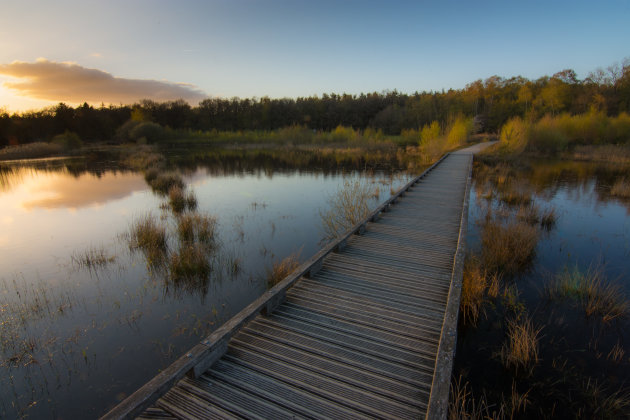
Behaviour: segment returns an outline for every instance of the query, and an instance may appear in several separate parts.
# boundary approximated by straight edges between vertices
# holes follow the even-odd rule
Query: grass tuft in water
[[[519,370],[524,370],[526,373],[531,374],[535,365],[538,361],[538,343],[539,339],[538,335],[542,328],[535,328],[531,320],[525,316],[518,319],[511,319],[507,321],[507,338],[502,347],[500,353],[500,357],[503,364],[506,368],[514,369],[517,374]]]
[[[475,256],[470,255],[465,259],[460,304],[460,310],[462,315],[462,319],[465,324],[476,324],[481,313],[483,313],[483,307],[488,297],[497,297],[499,290],[499,277],[496,273],[491,275],[481,268],[479,259]]]
[[[513,221],[503,222],[495,218],[489,218],[483,223],[481,232],[482,250],[481,262],[484,268],[492,273],[500,273],[507,276],[513,275],[526,269],[534,258],[539,235],[538,228],[522,221]]]
[[[299,252],[288,256],[282,260],[274,262],[272,268],[268,271],[267,278],[267,285],[269,289],[274,286],[284,279],[296,269],[300,266],[299,257]]]
[[[177,222],[177,230],[180,241],[186,243],[191,243],[196,242],[201,244],[208,248],[212,248],[216,243],[216,233],[217,221],[215,217],[210,215],[197,213],[186,213],[178,217]]]
[[[320,216],[323,224],[325,235],[327,239],[333,239],[342,235],[368,215],[369,211],[368,201],[373,194],[370,186],[360,181],[352,181],[346,180],[343,186],[332,196],[328,199],[329,209],[325,212],[320,212]]]
[[[207,251],[200,243],[188,243],[181,246],[177,252],[172,253],[169,263],[169,271],[171,279],[175,281],[181,280],[200,279],[207,279],[211,272],[211,265],[207,255]]]
[[[91,269],[102,268],[115,261],[116,257],[108,254],[104,247],[93,247],[93,246],[81,251],[77,251],[71,255],[71,260],[74,266],[78,268],[84,268]]]
[[[165,261],[167,254],[167,235],[165,227],[159,223],[156,217],[149,213],[132,221],[128,234],[128,244],[131,250],[141,250],[144,254],[149,265],[154,266],[162,265]]]
[[[176,172],[172,171],[158,171],[154,178],[147,180],[152,189],[157,192],[163,194],[167,194],[171,188],[176,187],[183,189],[185,185],[180,174]]]
[[[169,205],[173,212],[177,214],[181,213],[187,210],[194,211],[197,206],[197,199],[192,191],[185,192],[183,188],[177,185],[175,185],[169,189],[168,193],[169,201]]]
[[[596,315],[600,316],[604,322],[627,317],[630,312],[630,304],[624,294],[620,285],[612,283],[605,278],[603,266],[590,266],[586,271],[581,271],[577,266],[570,269],[566,269],[545,286],[543,293],[550,300],[572,299],[577,301],[587,317]]]

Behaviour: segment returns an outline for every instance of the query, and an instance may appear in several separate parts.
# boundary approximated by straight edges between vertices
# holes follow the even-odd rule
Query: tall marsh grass
[[[460,304],[460,310],[462,315],[462,319],[465,324],[476,324],[480,315],[483,313],[483,307],[488,297],[496,298],[499,292],[500,284],[500,280],[498,274],[490,274],[483,269],[479,260],[476,256],[468,255],[465,260],[462,284]]]
[[[351,181],[346,179],[343,186],[334,194],[328,199],[329,209],[320,213],[325,235],[327,239],[333,239],[342,235],[364,218],[369,214],[369,199],[374,196],[371,186],[359,180]]]
[[[133,250],[140,250],[145,256],[149,265],[154,266],[159,266],[164,263],[167,253],[167,234],[165,226],[151,213],[148,213],[133,220],[127,234],[129,248]]]
[[[538,348],[539,334],[542,328],[535,328],[531,319],[526,317],[522,317],[519,319],[511,319],[507,321],[507,338],[502,347],[500,353],[500,357],[503,364],[506,368],[513,368],[517,373],[521,370],[531,374],[535,365],[538,361]]]
[[[195,213],[186,213],[178,217],[177,222],[177,230],[180,241],[184,243],[191,243],[196,242],[201,244],[207,248],[213,248],[216,244],[216,237],[217,219],[213,216],[206,214]]]
[[[501,220],[497,218],[488,217],[482,225],[481,235],[482,249],[481,258],[484,268],[492,273],[501,273],[508,276],[513,275],[527,268],[534,258],[539,237],[539,232],[536,226],[517,220]]]
[[[587,317],[596,315],[601,317],[604,322],[627,317],[630,313],[630,302],[625,295],[621,286],[608,280],[601,265],[594,265],[583,271],[576,267],[566,269],[558,275],[544,287],[543,294],[548,300],[559,300],[570,299],[576,301]]]
[[[192,191],[185,192],[183,188],[178,185],[174,185],[168,190],[169,205],[173,212],[177,214],[181,213],[187,210],[192,211],[197,208],[197,201],[196,197]]]
[[[267,287],[270,288],[274,286],[280,282],[284,279],[295,270],[300,266],[299,258],[299,252],[290,255],[283,259],[279,261],[274,262],[271,269],[267,272]]]

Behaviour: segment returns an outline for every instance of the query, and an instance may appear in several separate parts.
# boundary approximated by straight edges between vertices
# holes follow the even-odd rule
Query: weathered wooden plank
[[[327,295],[319,293],[315,293],[306,289],[296,286],[296,290],[289,293],[289,300],[296,300],[304,305],[324,305],[325,301],[325,310],[349,311],[349,316],[358,317],[368,320],[378,319],[377,320],[389,321],[404,328],[411,327],[427,332],[436,332],[436,338],[440,333],[435,328],[431,328],[423,324],[423,319],[419,317],[410,315],[399,311],[395,311],[390,308],[375,307],[370,305],[365,305],[363,300],[361,304],[341,298],[337,295]]]
[[[338,381],[350,383],[354,386],[373,392],[378,393],[388,398],[408,405],[426,408],[429,396],[429,392],[418,390],[415,386],[377,374],[363,368],[339,362],[326,356],[318,355],[289,346],[283,345],[275,341],[249,334],[244,331],[233,338],[233,342],[239,346],[261,353],[270,358],[274,358],[286,363]]]
[[[299,349],[313,354],[318,355],[386,377],[429,392],[432,375],[418,371],[402,364],[359,351],[328,341],[312,337],[301,332],[297,332],[275,325],[264,320],[253,322],[241,331],[253,336],[260,336],[279,343],[285,346]]]
[[[357,387],[348,383],[344,383],[279,360],[265,356],[257,351],[241,347],[232,343],[224,359],[226,360],[264,374],[277,380],[330,400],[354,410],[364,413],[368,416],[378,418],[417,418],[420,412],[417,408],[387,398],[382,395]]]
[[[155,407],[143,412],[142,416],[172,416],[180,418],[423,418],[428,412],[430,418],[442,418],[449,379],[442,376],[451,369],[455,312],[452,307],[457,303],[463,243],[462,232],[470,180],[470,156],[453,154],[446,157],[409,183],[336,241],[332,242],[307,262],[209,337],[151,385],[110,413],[107,418],[126,418],[138,414],[162,394]]]
[[[360,278],[350,270],[344,272],[338,269],[326,269],[318,279],[325,285],[332,286],[335,284],[343,284],[349,287],[355,286],[361,288],[356,291],[363,290],[370,294],[385,292],[388,296],[392,294],[395,296],[414,297],[422,300],[435,301],[441,303],[445,303],[448,292],[448,283],[437,281],[430,281],[422,278],[404,279],[396,276],[397,273],[390,273],[389,277],[375,275],[369,276],[361,273]]]

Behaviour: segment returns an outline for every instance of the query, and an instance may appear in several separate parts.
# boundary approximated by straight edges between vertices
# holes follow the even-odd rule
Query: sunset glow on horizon
[[[507,78],[519,75],[533,80],[569,68],[583,79],[593,70],[620,62],[630,55],[628,47],[630,11],[627,1],[608,0],[594,8],[590,2],[531,2],[526,4],[489,1],[472,4],[454,1],[440,2],[348,2],[238,1],[191,1],[179,3],[147,1],[94,3],[65,0],[57,3],[5,1],[0,19],[0,108],[10,112],[38,109],[62,102],[69,104],[129,104],[142,99],[165,100],[185,99],[194,106],[205,97],[302,97],[334,92],[354,94],[395,90],[406,93],[462,88],[468,83],[495,75]]]

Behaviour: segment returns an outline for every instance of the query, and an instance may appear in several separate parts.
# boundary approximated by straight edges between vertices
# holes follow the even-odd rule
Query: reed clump
[[[169,265],[169,272],[171,280],[175,281],[182,280],[201,279],[203,280],[208,278],[211,272],[212,267],[207,255],[207,251],[202,244],[196,243],[187,243],[181,245],[178,251],[171,254]]]
[[[538,360],[538,350],[539,334],[542,328],[535,328],[531,319],[525,316],[517,319],[511,319],[507,321],[507,338],[502,347],[500,353],[500,357],[503,364],[506,368],[512,368],[518,373],[519,369],[531,374]]]
[[[610,193],[612,196],[624,198],[630,198],[630,178],[625,178],[625,177],[616,181],[611,188]]]
[[[183,189],[185,186],[184,182],[181,176],[178,172],[172,171],[159,171],[155,177],[149,183],[152,189],[157,192],[163,194],[167,194],[171,188],[176,187]]]
[[[167,233],[165,228],[157,219],[154,215],[148,213],[132,221],[128,234],[128,244],[131,250],[141,250],[145,255],[149,264],[153,266],[160,265],[165,259],[167,252]]]
[[[217,221],[216,217],[206,214],[195,213],[186,213],[178,217],[177,222],[177,230],[180,241],[186,243],[192,243],[194,242],[202,244],[205,248],[212,248],[216,243],[216,235]]]
[[[481,261],[486,270],[492,273],[500,273],[507,276],[516,274],[527,268],[534,258],[539,235],[538,228],[522,221],[514,220],[504,221],[489,216],[482,225],[481,236],[482,246]]]
[[[115,256],[108,254],[104,247],[96,247],[92,246],[82,251],[77,251],[71,255],[71,260],[74,265],[79,268],[95,269],[104,267],[116,260]]]
[[[196,210],[197,204],[197,199],[192,191],[185,191],[181,186],[175,185],[169,189],[168,193],[169,201],[169,205],[173,212],[178,214],[183,212],[187,210],[192,211]]]
[[[269,289],[274,286],[284,279],[290,274],[294,271],[300,266],[299,257],[299,253],[294,253],[279,261],[274,262],[271,269],[267,274],[267,285]]]
[[[327,239],[333,239],[342,235],[368,215],[369,211],[368,201],[373,194],[370,186],[358,180],[354,181],[346,180],[341,188],[332,196],[328,199],[329,209],[324,212],[320,212],[320,217],[322,221],[325,235]]]
[[[627,317],[630,312],[630,304],[623,292],[621,286],[608,281],[602,266],[591,266],[586,271],[582,271],[577,266],[570,269],[566,269],[545,286],[543,292],[544,296],[551,300],[574,299],[582,309],[587,317],[596,315],[601,317],[604,322]]]
[[[490,274],[482,269],[479,259],[475,256],[469,255],[465,260],[461,291],[460,308],[462,315],[463,322],[467,324],[476,324],[481,313],[483,313],[483,307],[489,297],[496,298],[499,292],[500,284],[499,277],[496,273]]]

